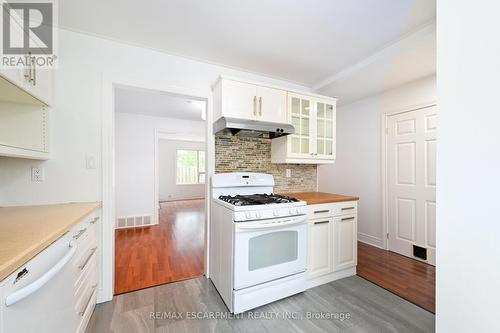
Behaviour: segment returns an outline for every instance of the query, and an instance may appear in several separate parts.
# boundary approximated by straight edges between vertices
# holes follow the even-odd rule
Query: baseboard
[[[356,275],[356,266],[353,267],[344,269],[340,271],[331,273],[321,276],[309,279],[308,280],[308,286],[307,284],[308,289],[324,284],[340,279]]]
[[[379,248],[384,249],[383,240],[380,238],[366,234],[359,232],[358,233],[358,241],[362,242],[366,244],[374,246]]]
[[[195,196],[191,197],[172,197],[167,199],[163,199],[159,200],[160,203],[165,202],[181,201],[196,200],[200,200],[206,198],[203,196]]]

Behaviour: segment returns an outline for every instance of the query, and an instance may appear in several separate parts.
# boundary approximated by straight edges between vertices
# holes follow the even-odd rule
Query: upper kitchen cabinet
[[[285,90],[278,89],[221,77],[215,84],[213,88],[214,108],[214,120],[224,117],[253,120],[277,123],[287,123],[286,99],[287,93]]]
[[[295,134],[277,138],[272,141],[272,163],[290,163],[321,164],[334,163],[336,155],[336,99],[311,95],[304,95],[288,92],[288,99],[287,118],[291,122],[295,129]]]
[[[22,55],[23,65],[16,67],[0,67],[0,101],[15,103],[19,103],[44,106],[49,106],[52,102],[52,69],[39,67],[36,58],[29,52]],[[10,27],[10,35],[12,40],[22,41],[25,37],[22,28],[22,24],[19,18],[13,16]],[[28,36],[30,44],[39,45],[37,41]]]
[[[39,68],[36,57],[29,53],[13,56],[17,66],[0,68],[0,156],[45,160],[49,158],[50,108],[48,107],[52,101],[52,68]],[[15,16],[11,16],[10,33],[11,40],[24,41],[27,36],[23,32],[21,21]],[[36,40],[29,39],[30,44],[41,46]],[[16,63],[22,59],[22,64]]]

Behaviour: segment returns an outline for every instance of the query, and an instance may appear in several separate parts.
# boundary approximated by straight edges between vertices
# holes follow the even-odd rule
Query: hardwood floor
[[[358,241],[358,259],[357,274],[362,277],[406,299],[435,314],[435,267],[401,255],[362,243]]]
[[[161,203],[159,224],[154,226],[141,228],[119,229],[115,231],[115,294],[120,294],[170,282],[182,280],[203,275],[204,269],[204,200],[187,200]]]

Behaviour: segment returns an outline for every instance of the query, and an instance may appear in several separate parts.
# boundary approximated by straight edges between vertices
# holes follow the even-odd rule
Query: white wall
[[[268,82],[291,88],[308,90],[304,87],[252,74],[183,58],[73,32],[61,30],[59,37],[59,68],[55,70],[55,97],[51,114],[51,142],[52,158],[45,162],[40,162],[9,158],[0,158],[0,183],[3,199],[0,205],[12,205],[41,204],[74,201],[101,201],[101,138],[102,124],[101,103],[103,74],[121,77],[127,77],[156,86],[174,86],[189,90],[210,92],[210,85],[222,74]],[[43,166],[46,180],[42,183],[31,183],[30,178],[30,168],[33,164]],[[97,168],[88,171],[85,167],[85,155],[96,156]]]
[[[359,196],[359,219],[358,236],[360,240],[379,247],[383,247],[382,197],[381,158],[382,151],[381,142],[381,115],[390,112],[408,110],[420,105],[432,102],[436,100],[435,76],[428,77],[362,100],[343,106],[339,106],[337,110],[337,159],[335,164],[318,166],[318,182],[320,191]]]
[[[180,136],[193,136],[204,138],[205,134],[205,122],[176,119],[164,117],[155,117],[133,114],[115,113],[115,171],[116,217],[149,215],[154,216],[154,211],[157,206],[155,202],[155,176],[154,172],[155,164],[155,129],[176,134]]]
[[[176,172],[177,164],[176,158],[178,149],[186,149],[205,150],[206,143],[204,142],[181,141],[173,140],[165,140],[161,139],[158,146],[159,162],[159,201],[167,201],[185,199],[205,198],[205,184],[196,184],[176,185]]]
[[[498,80],[500,71],[500,21],[498,17],[500,2],[492,0],[477,2],[464,0],[440,0],[438,4],[438,93],[440,125],[437,144],[438,153],[437,168],[437,237],[436,332],[500,332],[499,310],[500,306],[500,197],[500,105]]]

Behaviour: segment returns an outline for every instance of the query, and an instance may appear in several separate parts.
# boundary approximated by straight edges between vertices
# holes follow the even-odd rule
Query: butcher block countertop
[[[7,277],[59,238],[88,215],[100,207],[102,203],[94,202],[92,203],[72,203],[48,205],[26,206],[0,207],[0,282]]]
[[[330,203],[338,202],[355,201],[359,200],[359,197],[334,194],[322,192],[296,192],[292,193],[283,193],[285,195],[296,198],[303,201],[306,201],[308,205]]]

